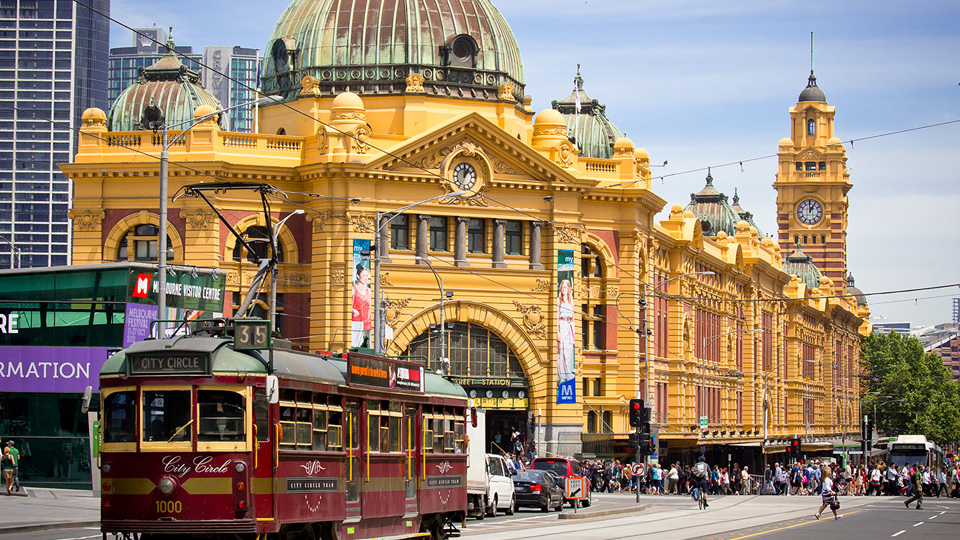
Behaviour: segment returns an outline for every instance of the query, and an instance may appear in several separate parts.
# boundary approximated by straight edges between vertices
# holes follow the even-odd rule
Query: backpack
[[[698,462],[695,466],[694,473],[697,477],[702,479],[707,477],[709,473],[709,468],[705,462]]]

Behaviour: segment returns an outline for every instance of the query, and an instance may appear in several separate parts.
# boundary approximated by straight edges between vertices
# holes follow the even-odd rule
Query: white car
[[[486,454],[486,477],[487,489],[486,514],[491,517],[496,516],[498,510],[503,510],[505,514],[512,515],[516,508],[516,503],[512,475],[504,458],[494,454]]]

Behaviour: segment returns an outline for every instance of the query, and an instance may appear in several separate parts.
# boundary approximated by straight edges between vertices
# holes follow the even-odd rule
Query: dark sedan
[[[557,476],[550,472],[537,470],[527,470],[519,473],[513,477],[516,503],[517,507],[538,507],[544,512],[548,512],[552,508],[558,511],[562,511],[564,494],[563,489]]]

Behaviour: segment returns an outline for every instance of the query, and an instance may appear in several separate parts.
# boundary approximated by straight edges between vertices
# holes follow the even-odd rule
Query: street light
[[[652,325],[649,306],[644,305],[644,343],[646,371],[645,378],[644,396],[646,401],[650,402],[650,383],[652,376],[652,370],[650,340],[651,332],[645,331],[650,329]],[[654,293],[648,291],[648,287],[653,286],[657,287],[670,282],[687,276],[698,275],[714,275],[714,272],[709,270],[682,274],[671,278],[650,284],[644,283],[644,291],[641,300],[646,304],[646,298]]]
[[[446,331],[444,303],[445,299],[453,297],[453,292],[444,292],[443,280],[435,270],[428,259],[420,256],[415,256],[415,259],[423,261],[430,269],[437,281],[440,292],[440,340],[438,362],[441,367],[443,374],[450,375],[448,368],[449,360],[444,355],[446,351],[445,335]]]
[[[700,398],[701,416],[706,416],[705,401],[706,393],[705,376],[707,359],[706,361],[706,346],[725,336],[740,332],[742,330],[734,330],[714,336],[708,337],[703,337],[701,341],[702,343],[701,353],[702,371],[701,394]],[[747,329],[742,332],[758,333],[762,332],[762,329]]]
[[[162,131],[160,159],[160,199],[158,245],[158,274],[159,288],[157,304],[158,308],[158,338],[164,337],[166,325],[163,321],[166,312],[167,258],[167,240],[168,182],[169,148],[192,129],[210,118],[236,108],[264,102],[273,102],[272,98],[260,98],[251,102],[247,102],[216,110],[198,117],[170,126],[166,123],[162,110],[152,102],[144,111],[143,116],[146,121],[141,127],[153,131]],[[168,128],[185,124],[190,124],[171,140],[168,141]]]
[[[391,216],[381,224],[381,212],[376,213],[376,225],[374,247],[374,297],[376,304],[374,311],[373,329],[375,329],[374,347],[375,353],[382,356],[384,348],[384,336],[385,324],[383,312],[384,308],[380,288],[380,262],[381,256],[380,251],[382,230],[394,219],[399,216],[402,212],[423,204],[447,197],[461,197],[467,193],[463,191],[446,193],[407,205],[390,212]]]
[[[276,331],[276,297],[278,266],[279,260],[276,260],[278,251],[277,248],[280,231],[285,222],[293,216],[305,213],[303,209],[297,209],[282,219],[275,227],[271,245],[272,251],[272,255],[275,260],[271,270],[270,308],[270,327],[271,331]]]

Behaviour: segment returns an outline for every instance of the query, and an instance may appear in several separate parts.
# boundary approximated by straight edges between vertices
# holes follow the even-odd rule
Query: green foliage
[[[932,440],[942,443],[960,440],[960,383],[953,380],[950,372],[944,365],[940,357],[932,353],[925,353],[919,339],[894,333],[886,334],[874,333],[862,343],[862,361],[865,374],[865,394],[862,399],[862,413],[872,416],[876,409],[875,425],[884,436],[904,434],[921,434]]]

